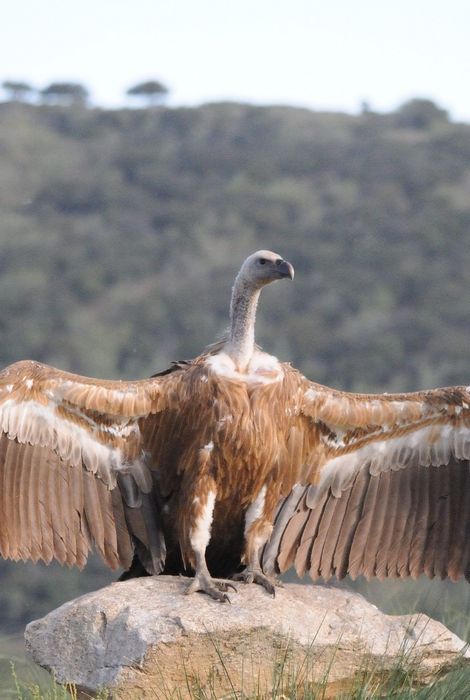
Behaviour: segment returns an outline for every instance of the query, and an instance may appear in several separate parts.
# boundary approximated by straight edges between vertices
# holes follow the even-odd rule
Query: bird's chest
[[[154,435],[168,434],[172,439],[149,441],[162,447],[152,457],[158,471],[159,485],[164,498],[172,498],[178,509],[185,509],[206,490],[215,490],[217,503],[223,502],[225,510],[239,512],[248,506],[264,484],[274,481],[286,440],[288,429],[281,381],[241,380],[237,377],[225,377],[202,366],[194,370],[186,401],[175,410],[162,416],[154,429]]]
[[[250,387],[235,393],[238,395],[215,399],[214,418],[210,428],[208,463],[217,488],[217,500],[225,500],[229,508],[237,508],[244,507],[252,501],[253,497],[272,475],[285,442],[285,426],[281,425],[276,419],[280,409],[277,403],[276,394],[265,387],[254,389]]]

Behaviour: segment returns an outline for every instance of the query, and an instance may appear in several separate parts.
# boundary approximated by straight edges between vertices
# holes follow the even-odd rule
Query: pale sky
[[[89,0],[3,0],[0,33],[0,82],[6,79],[24,80],[40,88],[53,81],[77,81],[89,87],[93,104],[112,107],[125,104],[124,91],[141,80],[157,78],[171,88],[170,105],[192,105],[210,101],[235,100],[264,104],[284,104],[304,106],[315,109],[357,112],[363,99],[378,111],[390,111],[411,97],[428,97],[449,110],[454,120],[470,121],[470,0],[264,0]]]

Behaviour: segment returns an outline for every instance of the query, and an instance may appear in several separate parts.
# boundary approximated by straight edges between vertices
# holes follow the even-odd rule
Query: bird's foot
[[[275,587],[283,587],[283,583],[273,577],[271,578],[266,575],[259,569],[255,569],[247,566],[243,571],[233,576],[234,581],[241,581],[245,583],[254,583],[260,585],[273,597],[275,597]]]
[[[222,602],[231,602],[227,592],[229,589],[233,589],[236,593],[237,590],[235,586],[229,582],[225,581],[219,581],[211,578],[209,574],[203,573],[196,573],[193,580],[185,593],[190,594],[196,592],[201,592],[205,593],[215,600]]]

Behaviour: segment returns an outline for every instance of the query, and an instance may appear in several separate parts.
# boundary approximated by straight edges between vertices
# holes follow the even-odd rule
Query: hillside
[[[328,114],[283,107],[262,108],[239,104],[216,104],[190,109],[101,110],[2,103],[0,107],[0,359],[2,366],[26,356],[81,373],[109,377],[142,377],[166,366],[170,360],[193,356],[225,329],[232,278],[244,256],[261,247],[279,251],[296,266],[296,282],[266,290],[260,310],[257,340],[268,350],[292,362],[311,378],[340,388],[377,391],[408,390],[469,381],[470,157],[470,125],[452,123],[436,108],[409,105],[392,114]],[[21,624],[67,596],[110,579],[109,574],[61,574],[54,580],[41,569],[1,563],[3,586],[0,596],[4,625]]]

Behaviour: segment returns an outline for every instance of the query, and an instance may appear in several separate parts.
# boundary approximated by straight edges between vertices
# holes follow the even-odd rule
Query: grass
[[[328,672],[320,682],[313,683],[310,679],[311,668],[308,661],[300,667],[295,669],[286,664],[287,654],[281,659],[273,666],[273,690],[269,693],[264,692],[259,685],[257,692],[249,694],[237,690],[227,675],[231,688],[229,692],[223,695],[223,700],[264,700],[268,698],[275,700],[326,700],[333,697],[337,700],[372,700],[388,698],[395,700],[467,700],[470,696],[470,672],[466,670],[455,671],[429,686],[417,690],[413,675],[402,666],[399,659],[395,668],[385,674],[380,672],[380,668],[371,669],[367,668],[357,674],[353,684],[343,689],[339,683],[332,694],[328,682]],[[77,689],[72,685],[64,687],[56,683],[51,679],[37,681],[25,680],[23,666],[20,673],[12,663],[7,679],[8,683],[2,688],[1,700],[77,700]],[[203,684],[189,677],[186,686],[175,693],[155,688],[155,700],[182,700],[189,697],[193,700],[222,700],[216,688],[211,682]],[[98,700],[107,700],[111,697],[104,691],[98,696]]]
[[[38,686],[44,693],[48,692],[53,685],[49,674],[35,665],[26,657],[22,635],[12,635],[0,637],[0,696],[1,700],[10,700],[23,697],[18,693],[17,684],[23,685],[28,684]],[[15,674],[12,673],[12,664],[14,669]]]

